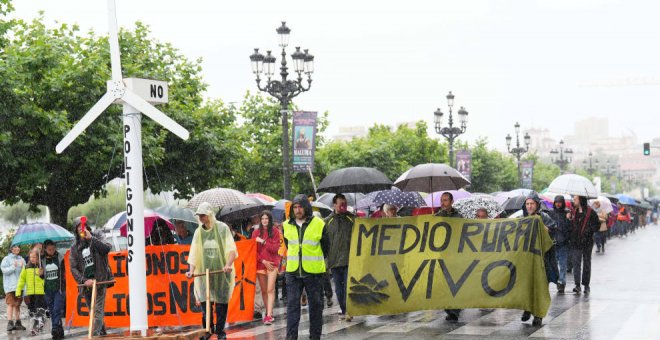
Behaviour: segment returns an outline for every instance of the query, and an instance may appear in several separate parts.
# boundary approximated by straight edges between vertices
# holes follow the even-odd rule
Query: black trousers
[[[228,304],[215,303],[211,303],[210,323],[211,327],[211,332],[218,335],[225,334],[224,329],[228,312]],[[202,302],[202,326],[206,328],[206,309],[205,302]],[[214,309],[215,311],[216,318],[214,322],[213,315]]]
[[[573,265],[573,272],[575,284],[577,285],[581,284],[585,286],[589,286],[590,282],[591,270],[591,258],[593,246],[593,243],[580,247],[572,247],[571,252],[571,261]]]

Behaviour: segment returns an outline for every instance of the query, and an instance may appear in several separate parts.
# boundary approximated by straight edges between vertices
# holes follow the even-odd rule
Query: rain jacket
[[[541,199],[537,193],[533,191],[528,195],[526,199],[533,199],[537,204],[537,210],[535,213],[541,217],[543,222],[545,226],[549,228],[551,236],[553,232],[554,234],[557,227],[556,222],[545,212],[541,210],[542,203]],[[523,216],[533,215],[534,212],[530,213],[528,212],[524,203],[522,207],[523,212]]]
[[[94,272],[92,277],[98,281],[110,281],[114,279],[111,272],[108,261],[108,254],[113,247],[105,240],[105,236],[100,229],[90,233],[92,236],[90,240],[86,240],[79,235],[77,229],[80,224],[80,218],[77,218],[73,221],[76,239],[71,248],[70,254],[69,265],[74,279],[77,283],[82,284],[90,278],[85,276],[85,270],[86,264],[91,262],[94,266]],[[106,285],[107,288],[113,285]]]
[[[288,249],[289,247],[288,243],[289,241],[286,236],[287,223],[291,227],[296,228],[298,235],[301,235],[303,240],[305,239],[305,233],[308,226],[314,221],[314,223],[320,223],[324,224],[323,220],[314,216],[311,204],[307,198],[307,196],[303,194],[298,194],[293,200],[290,209],[290,219],[283,223],[284,239]],[[305,214],[305,220],[301,226],[298,226],[293,211],[293,207],[295,204],[299,204],[304,208]],[[327,257],[330,245],[329,242],[329,237],[327,233],[327,229],[323,227],[320,243],[321,249],[325,257]],[[295,275],[299,277],[304,277],[317,274],[305,272],[303,263],[299,263],[298,270],[291,272],[287,271],[287,273]],[[287,267],[292,263],[287,260]],[[299,256],[302,256],[302,248],[299,254]],[[289,251],[289,256],[292,256]],[[303,241],[301,240],[296,240],[297,241]]]
[[[578,211],[577,207],[573,207],[572,214],[573,218],[570,238],[572,247],[583,249],[593,247],[593,234],[599,230],[600,224],[597,212],[585,204],[582,213]]]
[[[20,278],[21,272],[25,265],[25,261],[22,256],[10,253],[5,257],[4,257],[0,266],[3,274],[3,287],[5,293],[14,292],[16,291],[17,286],[19,278]],[[22,265],[17,267],[14,264],[15,261],[21,261]]]
[[[49,290],[46,288],[51,284],[46,284],[52,280],[57,280],[56,286],[58,287],[58,292],[64,293],[66,289],[65,278],[65,268],[63,258],[60,254],[56,251],[52,257],[45,255],[41,260],[41,267],[44,268],[44,274],[40,276],[44,280],[44,284],[45,290]]]
[[[16,289],[16,296],[18,297],[22,295],[23,288],[25,287],[25,296],[38,295],[44,295],[44,281],[39,275],[39,265],[29,263],[21,272]]]
[[[334,212],[325,219],[325,228],[329,237],[329,245],[330,245],[327,256],[327,263],[330,268],[348,266],[352,231],[355,218],[352,214],[348,213],[339,214]]]
[[[210,271],[222,270],[225,266],[228,260],[229,252],[234,251],[238,255],[235,243],[230,229],[225,223],[215,220],[214,214],[209,203],[203,202],[198,209],[198,213],[203,210],[210,220],[212,227],[206,230],[200,220],[200,226],[195,230],[191,244],[188,259],[188,263],[195,265],[195,274],[205,273],[206,269]],[[210,286],[210,301],[223,304],[228,304],[232,294],[235,282],[235,272],[233,268],[231,272],[211,274],[209,282]],[[197,276],[194,281],[195,296],[198,302],[206,302],[206,280],[205,276]]]
[[[448,211],[441,208],[435,215],[436,216],[446,217],[463,218],[463,216],[453,207],[449,210]]]
[[[522,207],[523,212],[523,216],[527,216],[535,214],[540,216],[544,225],[548,228],[551,235],[556,232],[557,226],[554,220],[548,214],[541,210],[542,203],[540,198],[536,192],[532,191],[527,197],[525,201],[532,198],[537,204],[537,212],[528,212],[524,203]],[[559,273],[556,250],[554,244],[548,251],[544,253],[544,265],[548,282],[558,283]]]
[[[570,236],[571,226],[571,221],[565,216],[571,211],[566,208],[565,198],[561,195],[557,195],[554,201],[555,203],[559,202],[562,204],[560,208],[556,208],[553,203],[553,209],[551,212],[552,217],[556,223],[556,229],[551,235],[557,245],[560,246],[568,245]]]

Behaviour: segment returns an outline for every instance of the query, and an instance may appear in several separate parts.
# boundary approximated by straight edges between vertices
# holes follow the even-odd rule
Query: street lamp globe
[[[525,133],[524,138],[524,142],[526,146],[526,147],[528,150],[531,142],[531,138],[529,134],[527,133]]]
[[[439,133],[441,128],[443,115],[444,115],[440,108],[438,108],[434,113],[434,121],[436,132]]]
[[[304,70],[308,77],[311,77],[311,75],[314,71],[314,55],[310,54],[308,49],[304,49]]]
[[[452,107],[453,109],[454,101],[454,96],[450,90],[448,94],[446,97],[448,105],[450,107],[450,111]]]
[[[291,58],[293,59],[294,65],[294,69],[297,73],[301,74],[304,70],[304,61],[305,55],[300,49],[300,47],[296,47],[296,52],[292,53]]]
[[[291,30],[286,26],[286,22],[282,20],[282,25],[276,29],[277,34],[279,35],[280,41],[279,46],[283,48],[287,47],[288,45],[289,37]]]
[[[461,124],[461,128],[464,132],[467,124],[468,112],[465,108],[461,106],[458,112],[460,124]]]
[[[520,130],[520,125],[517,121],[514,126],[516,134],[518,135]]]
[[[252,69],[254,74],[258,77],[259,77],[263,70],[263,64],[264,58],[265,58],[263,54],[259,53],[259,49],[255,48],[253,53],[250,57]]]
[[[273,56],[271,51],[269,50],[268,50],[263,62],[264,68],[264,73],[266,77],[270,80],[274,74],[275,70],[275,66],[276,60],[275,56]]]
[[[507,134],[506,138],[507,150],[510,150],[511,140],[512,142],[512,136],[511,138],[510,134]]]

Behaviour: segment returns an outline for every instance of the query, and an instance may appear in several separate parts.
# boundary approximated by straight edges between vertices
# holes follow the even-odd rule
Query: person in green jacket
[[[31,333],[32,335],[36,335],[42,332],[44,325],[44,317],[46,312],[44,286],[44,281],[40,276],[42,269],[39,262],[39,255],[38,251],[34,250],[29,253],[29,261],[26,267],[23,268],[18,282],[16,291],[17,297],[23,293],[23,289],[25,286],[25,299],[30,301],[27,302],[30,316],[33,321]]]

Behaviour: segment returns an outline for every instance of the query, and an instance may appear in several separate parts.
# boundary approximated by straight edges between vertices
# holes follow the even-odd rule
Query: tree
[[[490,150],[486,147],[488,143],[486,138],[481,138],[476,141],[475,146],[471,148],[472,154],[472,169],[470,191],[475,192],[489,193],[497,191],[507,191],[518,187],[517,167],[511,159],[500,152],[495,150]]]
[[[55,28],[46,28],[42,16],[29,23],[19,20],[2,36],[6,44],[0,56],[0,89],[12,89],[8,97],[4,97],[0,106],[0,158],[0,198],[11,204],[21,200],[34,206],[41,204],[48,206],[54,223],[65,225],[69,207],[88,201],[91,194],[104,195],[104,184],[122,173],[122,137],[120,108],[114,105],[103,114],[61,155],[55,155],[55,145],[106,91],[106,80],[110,78],[109,51],[107,37],[98,37],[92,31],[81,37],[76,26],[61,24]],[[146,26],[136,22],[135,31],[120,30],[120,46],[124,76],[168,80],[170,103],[160,109],[192,132],[190,142],[181,141],[147,118],[143,119],[143,151],[147,178],[155,190],[173,189],[181,196],[188,196],[195,190],[217,184],[224,173],[233,173],[238,147],[232,143],[236,137],[234,118],[227,112],[214,113],[222,108],[217,102],[203,103],[202,92],[207,88],[201,78],[201,60],[189,61],[172,46],[154,39]]]
[[[532,184],[533,190],[539,192],[547,188],[552,181],[561,174],[561,170],[557,165],[540,161],[538,154],[534,153],[528,155],[523,159],[533,161],[533,167]]]
[[[33,219],[42,216],[45,210],[45,206],[39,206],[34,209],[30,209],[30,205],[21,201],[13,205],[0,205],[0,217],[8,222],[15,225],[28,223],[28,218]]]

